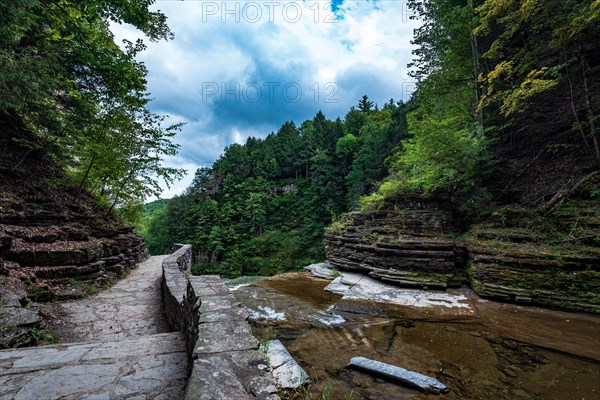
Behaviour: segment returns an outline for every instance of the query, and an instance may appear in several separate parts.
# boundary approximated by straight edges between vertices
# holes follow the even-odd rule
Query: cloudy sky
[[[262,137],[277,129],[286,121],[292,120],[298,124],[313,117],[320,110],[329,118],[342,117],[365,94],[381,105],[391,98],[406,99],[414,88],[414,82],[408,77],[406,66],[411,59],[411,37],[417,22],[409,18],[412,14],[403,0],[304,0],[294,1],[260,0],[256,1],[158,0],[153,7],[166,14],[175,39],[169,42],[147,43],[148,49],[138,57],[149,69],[148,83],[153,101],[150,106],[153,112],[169,115],[169,121],[187,123],[175,141],[181,145],[179,155],[166,161],[168,165],[184,168],[189,172],[185,178],[163,193],[162,198],[168,198],[183,191],[191,181],[197,167],[215,162],[226,146],[234,142],[244,143],[249,136]],[[112,26],[118,43],[123,39],[135,40],[141,35],[129,26]]]

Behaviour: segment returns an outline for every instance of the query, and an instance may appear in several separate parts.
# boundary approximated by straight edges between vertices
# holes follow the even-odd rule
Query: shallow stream
[[[290,273],[263,280],[235,289],[233,293],[247,309],[256,336],[261,339],[280,339],[291,354],[310,376],[312,383],[309,391],[298,390],[298,398],[310,398],[359,399],[538,399],[600,399],[600,318],[594,316],[497,303],[480,299],[469,290],[460,290],[457,294],[464,298],[464,306],[406,306],[376,303],[367,300],[351,299],[323,290],[331,281],[312,277],[307,273]],[[430,395],[345,368],[353,356],[361,356],[382,361],[437,378],[449,387],[449,392],[441,395]],[[414,291],[415,296],[423,295],[423,291]]]

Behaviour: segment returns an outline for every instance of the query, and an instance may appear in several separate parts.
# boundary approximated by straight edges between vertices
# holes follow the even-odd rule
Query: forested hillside
[[[46,328],[45,320],[52,317],[40,311],[32,302],[53,301],[77,298],[95,293],[97,289],[111,285],[149,255],[142,239],[130,226],[146,196],[159,193],[158,178],[171,182],[179,171],[162,166],[162,158],[176,153],[177,147],[171,141],[179,126],[163,125],[164,117],[149,111],[145,66],[135,60],[136,54],[145,48],[142,41],[124,43],[119,48],[110,29],[110,24],[130,23],[152,40],[168,39],[172,36],[163,13],[149,11],[150,1],[92,0],[16,0],[0,2],[0,334],[0,348],[24,346],[58,340],[56,335]]]
[[[323,228],[345,211],[354,209],[375,210],[391,205],[405,193],[432,194],[442,192],[450,195],[454,212],[454,233],[465,232],[474,223],[501,219],[500,207],[524,207],[546,211],[578,190],[578,197],[593,203],[598,199],[597,171],[600,160],[598,117],[600,113],[599,69],[600,65],[599,36],[600,2],[571,0],[528,1],[514,0],[409,0],[409,5],[424,23],[415,32],[414,60],[410,67],[419,87],[408,104],[389,102],[378,109],[366,96],[341,120],[330,121],[321,113],[297,127],[290,121],[264,139],[250,138],[245,145],[231,144],[212,168],[198,170],[194,181],[185,194],[174,199],[150,223],[145,235],[153,253],[166,252],[174,241],[192,242],[204,255],[201,270],[236,276],[243,274],[270,274],[301,266],[323,257]],[[594,235],[584,243],[598,243]],[[525,227],[534,223],[526,218]]]
[[[392,99],[379,108],[365,96],[348,113],[344,120],[329,120],[319,111],[312,120],[305,121],[298,127],[292,122],[287,122],[276,132],[263,139],[249,138],[245,145],[234,144],[229,146],[211,168],[199,169],[186,193],[169,201],[166,208],[159,209],[143,232],[151,252],[158,254],[168,252],[173,242],[191,242],[205,255],[203,270],[235,276],[242,274],[271,274],[296,268],[324,257],[322,241],[323,230],[336,216],[357,206],[360,196],[372,191],[376,183],[387,175],[386,158],[396,150],[402,139],[407,137],[406,116],[412,109],[412,103],[397,102]]]

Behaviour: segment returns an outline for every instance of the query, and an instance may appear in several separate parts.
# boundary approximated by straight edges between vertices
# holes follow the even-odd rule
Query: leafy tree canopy
[[[0,3],[0,92],[0,118],[17,121],[33,134],[31,139],[19,139],[33,150],[40,149],[55,157],[78,181],[80,189],[84,187],[101,196],[107,203],[109,210],[142,201],[146,196],[159,193],[158,177],[170,183],[180,172],[174,169],[162,167],[160,162],[164,156],[175,154],[177,147],[170,141],[180,125],[164,126],[164,118],[148,111],[147,105],[149,101],[145,77],[147,72],[145,66],[135,60],[136,54],[146,48],[141,40],[134,43],[126,41],[123,49],[116,45],[108,23],[129,23],[144,32],[151,41],[172,38],[163,13],[149,11],[152,0],[16,0]]]

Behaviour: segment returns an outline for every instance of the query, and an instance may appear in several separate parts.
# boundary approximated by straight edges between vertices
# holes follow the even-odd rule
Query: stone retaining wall
[[[192,245],[175,245],[174,253],[163,260],[163,290],[166,314],[169,323],[174,330],[180,330],[185,337],[190,358],[190,373],[185,399],[278,399],[275,383],[262,353],[258,350],[260,342],[253,336],[247,320],[248,316],[239,303],[216,275],[192,276],[190,270],[193,260]]]

